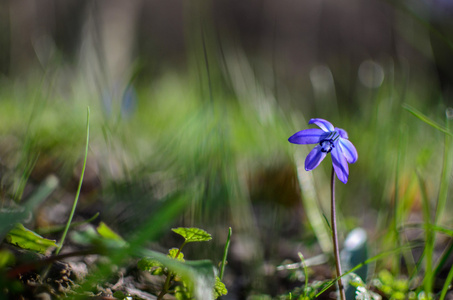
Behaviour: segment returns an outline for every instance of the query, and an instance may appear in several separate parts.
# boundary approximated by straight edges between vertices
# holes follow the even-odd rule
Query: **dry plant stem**
[[[335,260],[337,277],[340,277],[342,273],[341,271],[340,256],[339,250],[337,230],[336,217],[335,192],[335,173],[332,167],[331,182],[331,218],[332,234]],[[340,296],[341,300],[346,300],[344,288],[341,278],[338,278],[338,283]]]

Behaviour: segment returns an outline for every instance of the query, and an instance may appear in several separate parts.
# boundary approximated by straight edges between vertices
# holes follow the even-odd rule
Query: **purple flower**
[[[334,127],[331,123],[323,119],[315,118],[317,119],[311,119],[308,124],[316,124],[321,129],[316,129],[316,128],[303,130],[296,133],[289,138],[289,142],[296,144],[319,144],[307,155],[305,162],[305,171],[311,171],[317,167],[329,152],[331,153],[333,167],[338,178],[342,183],[347,183],[349,172],[348,163],[355,163],[359,157],[356,149],[353,144],[349,141],[347,132],[343,129]]]

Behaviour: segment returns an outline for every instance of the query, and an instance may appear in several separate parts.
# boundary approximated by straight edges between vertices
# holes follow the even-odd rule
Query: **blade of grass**
[[[20,178],[15,192],[13,198],[17,203],[19,203],[23,195],[24,190],[27,182],[35,165],[38,160],[39,154],[36,154],[32,156],[34,157],[28,160],[24,157],[25,163],[24,169],[23,171]],[[31,152],[30,147],[31,149],[30,145],[26,145],[26,150],[24,150],[23,156],[25,156]]]
[[[423,17],[415,12],[417,10],[411,9],[413,8],[409,5],[411,4],[406,4],[402,2],[394,1],[385,1],[402,12],[406,14],[415,20],[428,29],[430,33],[431,33],[445,44],[451,50],[453,50],[453,43],[448,37],[433,26],[429,19]]]
[[[65,229],[64,229],[62,237],[55,252],[56,256],[60,253],[70,226],[74,215],[77,204],[80,194],[82,184],[85,171],[88,153],[89,146],[90,116],[90,110],[88,106],[87,108],[87,113],[86,136],[86,143],[84,159],[82,170],[80,177],[78,186],[73,205]]]
[[[431,224],[432,224],[429,204],[429,200],[427,192],[425,183],[421,176],[419,172],[417,172],[422,198],[422,210],[424,222],[426,228],[425,233],[425,248],[424,252],[425,264],[425,272],[424,283],[423,283],[425,291],[429,296],[432,292],[433,278],[433,273],[432,262],[434,249],[435,237],[432,230],[430,228]]]
[[[446,279],[440,295],[439,298],[439,300],[444,300],[448,290],[449,290],[450,286],[451,281],[452,283],[453,277],[453,266],[451,267]]]
[[[209,65],[208,53],[207,52],[205,37],[205,33],[203,27],[203,23],[201,26],[201,38],[203,51],[203,55],[206,69],[206,73],[208,78],[208,82],[209,98],[212,105],[213,102],[213,97],[212,88],[211,75]]]
[[[442,269],[442,268],[448,260],[453,252],[453,240],[450,240],[450,241],[446,247],[445,248],[440,259],[438,260],[437,265],[434,272],[434,276],[437,276],[440,272]]]
[[[4,211],[0,210],[0,241],[8,231],[13,228],[14,224],[19,223],[26,219],[33,210],[36,207],[50,195],[57,187],[59,183],[58,178],[52,175],[49,175],[33,194],[30,198],[26,200],[25,204],[23,209],[15,211]]]
[[[449,186],[450,177],[452,169],[452,156],[453,154],[451,150],[451,144],[452,140],[450,135],[445,134],[444,141],[444,150],[442,170],[440,183],[438,200],[437,205],[435,219],[435,225],[441,220],[442,215],[445,210],[445,206],[447,201]],[[450,131],[450,117],[447,109],[446,116],[446,129]]]
[[[453,237],[453,230],[446,228],[442,226],[429,224],[427,229],[426,224],[407,224],[402,227],[399,228],[400,231],[405,229],[408,228],[422,228],[425,230],[431,230],[434,232],[440,233]],[[445,263],[450,256],[450,255],[453,251],[453,242],[450,242],[439,261],[437,266],[434,272],[434,276],[435,276],[440,273],[441,268]],[[412,279],[417,274],[413,273],[410,278]],[[424,252],[423,252],[420,259],[424,256]],[[419,269],[418,265],[419,263],[418,262],[416,270]]]
[[[433,231],[445,234],[446,235],[453,237],[453,229],[449,229],[445,227],[437,225],[429,224],[425,224],[414,223],[410,224],[405,224],[403,228],[402,226],[400,229],[401,230],[409,228],[421,228],[427,230],[427,229]]]
[[[308,268],[307,268],[303,254],[300,252],[298,252],[298,255],[301,261],[301,264],[303,268],[304,272],[305,279],[304,290],[304,299],[307,295],[308,287]]]
[[[442,220],[442,216],[446,206],[448,195],[449,187],[450,175],[452,171],[452,154],[450,149],[451,147],[452,140],[449,135],[445,134],[444,139],[444,150],[442,170],[440,181],[439,192],[434,223],[436,226]],[[445,248],[441,257],[438,261],[434,273],[434,277],[438,274],[443,266],[446,262],[453,250],[453,243],[451,240],[446,248]],[[451,121],[450,123],[452,109],[448,108],[446,111],[446,128],[450,130]],[[449,281],[446,281],[446,285],[449,286]]]
[[[35,230],[37,234],[44,235],[59,232],[64,230],[65,229],[65,225],[58,225],[56,226],[51,226],[47,227],[39,228]],[[79,222],[75,222],[70,225],[70,228],[78,227],[78,226],[90,223],[94,220],[100,215],[98,211],[97,213],[90,218]]]
[[[448,292],[450,285],[450,284],[453,279],[453,266],[450,270],[443,287],[439,299],[441,300],[445,298],[447,290]],[[446,260],[450,255],[453,250],[453,243],[450,243],[450,245],[444,253],[438,264],[437,268],[434,272],[434,276],[439,273],[440,269],[440,267],[444,264]],[[453,230],[440,226],[436,225],[429,225],[429,228],[425,228],[425,230],[430,230],[448,235],[453,237]],[[421,227],[420,224],[409,224],[405,226],[405,228],[416,227]],[[421,226],[425,226],[427,225],[423,225]]]
[[[403,214],[400,203],[399,198],[400,198],[399,191],[399,187],[400,171],[402,168],[402,164],[403,146],[405,149],[406,141],[405,134],[403,134],[401,125],[398,132],[398,140],[396,162],[394,188],[393,213],[393,238],[396,243],[401,247],[401,237],[399,232],[397,229],[400,223],[403,218]],[[394,274],[399,274],[400,270],[400,258],[396,255],[392,263]]]
[[[219,279],[220,278],[221,281],[223,279],[224,271],[226,263],[227,256],[230,243],[231,236],[232,232],[232,228],[230,226],[229,229],[227,239],[224,250],[223,257],[221,264]]]
[[[340,277],[344,277],[349,274],[372,262],[376,261],[390,255],[393,255],[402,251],[409,250],[420,245],[420,244],[416,243],[418,244],[413,244],[396,248],[396,249],[389,251],[383,252],[377,255],[372,257],[357,265],[348,271],[343,273],[341,276],[334,279],[327,283],[321,291],[316,294],[316,297],[318,297],[336,283],[336,282]]]
[[[171,226],[176,218],[186,209],[192,195],[185,193],[176,193],[163,200],[161,206],[153,211],[148,220],[141,225],[127,242],[127,246],[123,246],[115,248],[110,248],[104,255],[109,258],[108,263],[102,263],[98,264],[93,272],[90,272],[84,280],[78,287],[74,289],[75,294],[80,296],[74,296],[75,299],[86,299],[85,291],[90,290],[93,286],[109,277],[116,269],[111,266],[121,266],[132,257],[153,257],[158,255],[159,261],[163,261],[168,262],[166,255],[157,253],[144,248],[145,244],[151,241],[155,241],[160,236]],[[175,260],[169,259],[176,264],[178,264]]]
[[[319,206],[319,196],[317,191],[312,173],[305,171],[303,158],[307,155],[301,155],[298,153],[294,155],[297,168],[297,175],[303,199],[303,203],[310,224],[315,234],[321,248],[324,253],[331,253],[333,248],[331,240],[331,227],[329,231],[329,225],[326,226],[329,222]]]
[[[451,136],[453,136],[453,134],[446,128],[440,125],[426,116],[424,114],[417,110],[413,107],[405,103],[403,104],[402,105],[404,109],[405,109],[419,119],[427,124],[440,131]]]

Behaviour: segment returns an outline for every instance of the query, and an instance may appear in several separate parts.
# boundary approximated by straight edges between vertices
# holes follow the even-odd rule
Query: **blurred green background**
[[[434,212],[444,157],[445,134],[420,121],[401,106],[408,104],[443,126],[448,126],[446,110],[453,105],[453,4],[448,1],[381,1],[377,0],[315,1],[230,1],[176,0],[158,1],[2,0],[0,5],[0,150],[2,203],[24,199],[51,173],[59,178],[61,189],[40,207],[34,223],[36,227],[65,223],[80,172],[83,155],[87,105],[91,111],[91,136],[88,163],[78,217],[87,218],[99,211],[104,222],[125,236],[130,235],[169,199],[181,195],[188,197],[173,225],[198,226],[213,234],[215,242],[188,250],[187,257],[220,260],[228,228],[232,226],[233,236],[226,282],[233,295],[251,291],[275,294],[281,292],[275,267],[286,259],[298,260],[297,252],[302,251],[307,258],[331,249],[328,226],[330,158],[314,171],[305,173],[302,163],[311,147],[288,144],[287,140],[294,132],[307,128],[309,118],[324,118],[347,131],[359,154],[359,161],[351,166],[348,185],[337,183],[337,193],[341,239],[354,227],[364,227],[369,234],[370,247],[376,253],[393,248],[394,229],[404,223],[421,221],[421,198],[417,172],[424,181]],[[169,227],[164,227],[157,247],[174,245]],[[451,227],[453,219],[445,213],[441,223]],[[451,201],[447,201],[446,212],[452,208]]]

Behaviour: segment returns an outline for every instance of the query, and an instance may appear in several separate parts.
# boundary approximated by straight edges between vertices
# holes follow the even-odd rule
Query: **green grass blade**
[[[78,186],[74,201],[70,215],[62,236],[55,253],[57,255],[59,254],[63,245],[70,226],[74,215],[77,204],[79,198],[86,166],[87,159],[89,146],[90,118],[90,110],[88,106],[87,110],[87,114],[86,135],[86,143],[84,159],[82,170],[80,177]]]
[[[422,121],[436,129],[441,131],[442,132],[451,136],[453,136],[453,134],[446,128],[440,125],[426,116],[422,113],[411,106],[405,103],[401,106]]]
[[[395,188],[394,190],[393,213],[393,228],[392,239],[396,245],[402,246],[400,233],[398,230],[399,225],[403,219],[403,212],[402,208],[403,206],[400,202],[400,196],[399,192],[401,169],[402,171],[403,154],[406,147],[407,141],[406,135],[402,132],[404,131],[401,125],[398,132],[398,140],[396,161],[395,174],[394,184]],[[396,256],[394,257],[392,264],[393,273],[398,274],[400,271],[400,257]]]
[[[24,169],[19,180],[18,185],[13,198],[17,203],[21,200],[26,184],[35,165],[38,160],[39,154],[34,154],[32,158],[24,163],[25,164]],[[26,148],[27,148],[26,152],[30,151],[29,147],[31,146],[27,145]],[[26,156],[25,152],[23,155]]]
[[[452,162],[453,154],[451,150],[451,146],[452,140],[451,136],[445,133],[444,144],[444,154],[443,158],[442,171],[440,183],[438,200],[437,205],[435,220],[435,225],[441,220],[443,212],[445,211],[445,206],[447,201],[449,186],[450,177],[452,169]],[[450,131],[450,122],[447,110],[446,123],[446,129]]]
[[[2,239],[6,233],[14,227],[14,225],[21,222],[25,219],[29,217],[30,212],[49,196],[58,186],[58,178],[52,175],[46,178],[44,182],[40,185],[36,191],[26,202],[24,206],[25,209],[15,210],[6,210],[0,209],[0,239]]]
[[[59,182],[58,178],[52,175],[51,175],[46,178],[44,182],[38,189],[27,201],[25,205],[25,207],[27,211],[31,211],[38,205],[48,197],[57,187],[59,183]]]
[[[453,267],[452,265],[448,274],[442,289],[441,293],[439,297],[439,300],[444,300],[448,290],[449,290],[451,282],[452,282],[453,278]]]
[[[230,226],[229,229],[227,239],[225,246],[222,260],[220,269],[220,273],[219,277],[221,281],[223,279],[224,271],[227,259],[227,256],[229,248],[232,233],[232,229]]]
[[[303,199],[303,204],[306,211],[306,214],[310,224],[315,234],[321,248],[324,253],[331,253],[333,248],[331,240],[332,232],[330,226],[328,221],[326,217],[322,212],[319,205],[319,197],[312,173],[305,171],[303,158],[306,156],[301,153],[297,153],[294,155],[297,168],[297,175]]]
[[[408,224],[404,225],[404,228],[422,228],[426,230],[428,229],[429,230],[445,234],[446,235],[453,237],[453,229],[449,229],[445,227],[437,225],[429,224],[420,224],[416,223],[414,224]]]
[[[444,139],[444,153],[443,158],[442,171],[440,180],[439,193],[437,202],[436,213],[434,223],[436,225],[442,220],[442,216],[446,206],[448,195],[449,187],[450,175],[452,171],[452,158],[451,147],[452,139],[449,135],[445,134]],[[450,255],[453,250],[453,243],[450,242],[449,245],[445,249],[435,268],[434,275],[435,276],[438,274]],[[446,128],[450,130],[451,108],[446,110]],[[442,289],[442,294],[444,291]],[[445,283],[452,281],[451,280]]]
[[[80,285],[75,290],[75,294],[82,295],[84,291],[91,289],[93,285],[111,276],[114,271],[111,267],[112,265],[121,266],[132,256],[141,257],[153,257],[166,264],[170,262],[169,267],[176,266],[182,266],[175,261],[169,258],[165,255],[143,248],[144,244],[155,240],[167,230],[178,216],[183,212],[189,202],[191,195],[178,193],[168,197],[162,201],[162,205],[152,213],[148,220],[141,225],[127,242],[128,247],[121,243],[115,243],[117,247],[111,247],[107,253],[101,252],[109,258],[109,263],[98,265],[96,269],[88,275]],[[85,299],[86,295],[79,297],[75,296],[74,299]]]
[[[308,287],[308,270],[303,254],[300,252],[298,252],[298,255],[301,261],[302,266],[304,271],[305,280],[304,289],[304,297],[308,296],[307,295]]]
[[[440,259],[438,260],[437,265],[434,272],[434,276],[436,276],[441,272],[442,268],[448,260],[453,252],[453,241],[450,240],[449,244],[448,245],[444,250]]]
[[[429,296],[432,292],[433,276],[432,262],[434,249],[435,237],[431,228],[431,216],[429,204],[429,200],[427,192],[425,183],[421,177],[420,173],[417,171],[417,176],[419,181],[422,198],[422,211],[424,220],[425,228],[425,248],[424,252],[425,264],[425,268],[424,287],[425,291]]]
[[[348,271],[343,273],[342,275],[332,280],[325,285],[321,291],[316,294],[316,297],[318,297],[336,283],[338,279],[344,277],[349,274],[354,272],[364,266],[368,264],[388,256],[407,250],[409,250],[420,245],[421,244],[410,244],[412,245],[402,246],[390,251],[383,252],[377,255],[372,257],[361,263],[357,265]]]
[[[59,232],[64,230],[66,225],[55,225],[57,226],[42,227],[35,230],[38,234],[43,235],[55,233]],[[71,224],[70,229],[76,227],[86,224],[88,224],[95,220],[100,214],[99,215],[99,211],[90,218],[79,222],[75,222]]]

